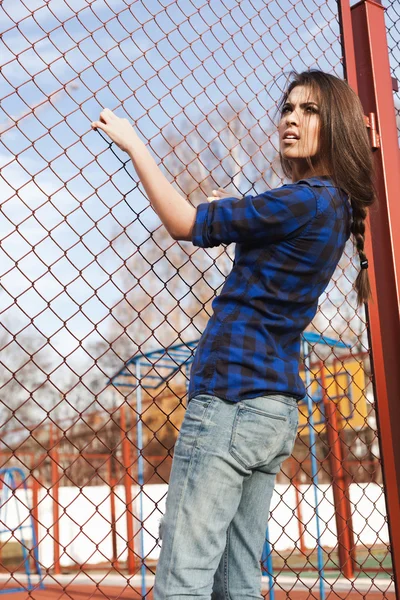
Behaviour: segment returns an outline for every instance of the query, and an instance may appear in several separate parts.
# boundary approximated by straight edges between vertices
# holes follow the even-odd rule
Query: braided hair
[[[365,220],[367,216],[367,209],[363,206],[351,199],[353,218],[351,226],[351,231],[355,245],[359,255],[360,261],[360,269],[355,284],[355,288],[357,291],[358,306],[367,301],[371,298],[371,288],[367,270],[368,266],[368,261],[364,250]]]

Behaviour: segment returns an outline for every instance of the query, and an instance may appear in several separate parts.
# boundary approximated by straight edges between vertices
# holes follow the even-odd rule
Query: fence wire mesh
[[[385,5],[385,17],[387,33],[387,38],[391,71],[394,82],[394,98],[396,115],[396,119],[399,138],[399,144],[400,142],[400,96],[398,83],[400,78],[400,8],[398,2],[392,0]]]
[[[232,246],[204,250],[171,239],[150,207],[128,157],[89,125],[105,106],[132,120],[169,180],[196,206],[216,187],[225,187],[234,194],[259,193],[284,182],[278,159],[278,141],[273,114],[290,70],[316,67],[343,77],[337,2],[331,1],[201,1],[146,2],[62,0],[3,1],[0,8],[1,46],[1,232],[0,345],[1,424],[0,591],[23,590],[36,599],[43,593],[113,597],[144,597],[151,589],[160,548],[158,524],[164,509],[174,445],[185,411],[185,397],[192,353],[211,313],[211,303],[232,266]],[[265,592],[271,597],[316,598],[335,592],[347,597],[393,598],[392,569],[371,377],[370,357],[364,311],[357,310],[353,284],[359,265],[350,242],[303,341],[303,375],[309,397],[300,406],[300,425],[295,450],[277,478],[263,560]]]

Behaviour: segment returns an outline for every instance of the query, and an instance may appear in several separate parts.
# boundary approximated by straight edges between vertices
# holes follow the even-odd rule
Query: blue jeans
[[[160,526],[161,550],[155,577],[154,600],[186,600],[191,597],[203,600],[262,600],[260,562],[264,543],[270,504],[276,476],[283,461],[291,455],[298,428],[298,409],[296,399],[280,395],[263,396],[234,403],[209,395],[198,395],[189,402],[175,447],[164,516]]]

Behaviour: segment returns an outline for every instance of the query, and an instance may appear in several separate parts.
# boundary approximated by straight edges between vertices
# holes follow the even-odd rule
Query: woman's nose
[[[293,112],[288,115],[286,121],[287,125],[298,124],[298,118],[296,114],[296,113]]]

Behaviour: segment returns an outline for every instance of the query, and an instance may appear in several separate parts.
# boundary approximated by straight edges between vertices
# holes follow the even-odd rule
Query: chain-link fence
[[[391,73],[393,78],[393,86],[394,92],[397,127],[399,134],[399,141],[400,139],[400,98],[398,82],[400,78],[400,8],[398,2],[392,0],[385,5],[386,10],[385,13],[387,32],[387,37],[391,69]]]
[[[185,410],[185,397],[192,353],[211,312],[211,303],[232,266],[232,246],[204,250],[171,239],[149,205],[128,157],[89,126],[105,105],[132,120],[169,180],[196,206],[217,186],[236,194],[257,193],[285,182],[279,167],[275,109],[290,70],[316,67],[343,77],[337,2],[242,1],[114,2],[73,0],[3,1],[0,11],[2,69],[1,76],[1,277],[0,300],[1,427],[0,580],[3,593],[25,588],[36,599],[52,592],[72,597],[101,593],[102,598],[143,596],[151,591],[160,547],[158,524],[164,509],[174,445]],[[392,569],[371,377],[371,366],[364,310],[357,310],[353,283],[359,266],[350,241],[303,342],[302,373],[309,397],[300,406],[300,428],[292,459],[284,464],[277,480],[263,559],[265,592],[279,597],[321,597],[333,591],[346,597],[393,598]]]

